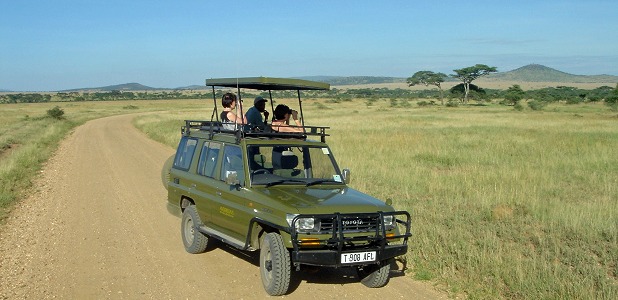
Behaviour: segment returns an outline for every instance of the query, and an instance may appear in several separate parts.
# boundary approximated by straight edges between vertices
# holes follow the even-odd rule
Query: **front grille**
[[[342,217],[342,225],[344,233],[361,232],[375,232],[378,226],[379,222],[379,217]],[[329,218],[327,219],[320,219],[320,232],[327,233],[325,232],[331,233],[335,229],[336,223],[336,219]]]

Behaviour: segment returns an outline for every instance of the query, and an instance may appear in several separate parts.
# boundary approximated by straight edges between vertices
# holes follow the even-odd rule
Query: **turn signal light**
[[[318,246],[321,244],[318,238],[301,238],[300,240],[300,244],[303,246]]]

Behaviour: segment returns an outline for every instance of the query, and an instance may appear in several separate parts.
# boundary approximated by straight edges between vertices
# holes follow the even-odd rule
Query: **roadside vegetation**
[[[617,91],[611,87],[585,91],[573,88],[547,88],[542,91],[525,91],[516,87],[501,91],[486,90],[477,94],[471,85],[469,92],[469,104],[462,103],[460,94],[445,91],[445,104],[441,105],[438,90],[417,91],[378,89],[347,89],[306,95],[303,106],[307,124],[330,126],[328,141],[341,166],[352,169],[352,187],[384,200],[391,199],[396,208],[409,210],[413,217],[413,236],[407,258],[408,274],[417,279],[430,281],[453,295],[477,299],[618,299],[618,130]],[[2,105],[0,117],[9,121],[0,134],[2,149],[0,156],[1,204],[5,211],[16,200],[24,197],[41,166],[64,136],[74,127],[90,119],[114,114],[159,111],[138,116],[133,123],[152,138],[172,147],[176,146],[183,119],[210,119],[213,103],[209,100],[79,102]],[[49,117],[47,111],[57,106],[64,111],[61,119]]]
[[[52,155],[61,140],[74,128],[89,120],[112,115],[159,110],[174,109],[179,110],[196,107],[194,102],[182,102],[164,101],[148,102],[144,101],[139,103],[118,101],[111,102],[90,102],[11,104],[1,105],[0,118],[3,124],[0,128],[0,222],[5,218],[12,205],[19,200],[25,198],[31,191],[32,184],[41,170],[42,166]]]

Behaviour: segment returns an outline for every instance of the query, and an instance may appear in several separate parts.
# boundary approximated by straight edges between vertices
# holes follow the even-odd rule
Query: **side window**
[[[244,185],[244,166],[243,162],[241,149],[239,147],[230,145],[225,145],[221,171],[221,179],[224,180],[228,174],[232,172],[236,172],[239,181],[241,185]]]
[[[191,161],[194,154],[197,143],[198,140],[185,137],[183,137],[180,142],[178,147],[173,166],[176,168],[184,170],[188,170],[191,164]]]
[[[205,142],[202,149],[200,156],[200,160],[198,166],[198,174],[209,177],[214,177],[218,157],[221,146],[219,143],[211,142]]]

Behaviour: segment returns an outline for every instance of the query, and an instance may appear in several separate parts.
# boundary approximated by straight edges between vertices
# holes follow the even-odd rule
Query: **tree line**
[[[459,79],[462,83],[453,87],[449,90],[450,94],[448,104],[453,104],[452,100],[458,98],[462,104],[468,104],[469,99],[473,99],[479,101],[487,101],[493,99],[503,99],[500,104],[513,105],[517,110],[522,108],[520,101],[524,99],[531,99],[528,103],[532,109],[540,109],[548,103],[562,101],[564,101],[569,104],[575,104],[585,102],[597,102],[604,101],[615,109],[618,109],[618,83],[615,88],[605,86],[591,90],[584,90],[572,87],[564,86],[544,88],[535,90],[525,91],[519,85],[515,84],[504,91],[500,90],[485,90],[471,83],[480,77],[497,72],[497,68],[482,64],[476,64],[476,65],[460,69],[453,70],[455,74],[447,75],[443,73],[428,71],[418,71],[406,80],[407,84],[411,86],[422,84],[426,86],[436,86],[440,92],[438,97],[444,106],[444,95],[441,84],[449,77]]]
[[[548,103],[557,102],[564,102],[570,104],[589,102],[603,102],[618,109],[618,84],[615,88],[604,86],[589,90],[566,86],[550,87],[525,91],[518,85],[514,85],[505,90],[495,89],[484,89],[472,83],[475,79],[495,71],[497,68],[484,65],[477,65],[470,67],[456,70],[451,77],[459,79],[463,82],[444,92],[441,85],[449,75],[427,71],[419,71],[406,80],[409,86],[420,84],[427,86],[435,86],[439,89],[413,90],[398,88],[394,89],[384,88],[333,89],[326,91],[303,91],[303,97],[326,99],[332,103],[357,99],[366,99],[372,102],[378,99],[385,99],[410,101],[420,99],[417,103],[421,105],[436,105],[436,99],[443,105],[451,106],[466,105],[471,100],[482,103],[498,99],[500,104],[511,105],[520,109],[522,100],[527,100],[529,106],[534,109],[541,108]],[[208,91],[188,91],[184,90],[164,91],[147,91],[139,92],[114,90],[109,92],[69,92],[47,93],[12,93],[0,94],[0,103],[32,103],[55,102],[90,101],[141,100],[213,99],[212,93]],[[296,91],[272,91],[273,96],[277,98],[293,98],[297,97]],[[252,99],[258,95],[268,97],[268,92],[260,93],[243,93],[242,98],[247,99]],[[217,90],[215,98],[219,100],[223,92]]]

